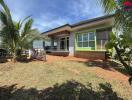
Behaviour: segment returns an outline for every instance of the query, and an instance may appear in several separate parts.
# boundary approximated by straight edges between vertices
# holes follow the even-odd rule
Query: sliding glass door
[[[63,37],[65,38],[60,38],[60,50],[64,50],[68,51],[69,49],[69,37]]]

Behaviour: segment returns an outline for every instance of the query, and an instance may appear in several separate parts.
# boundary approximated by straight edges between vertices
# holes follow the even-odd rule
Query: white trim
[[[67,42],[68,39],[66,39],[70,37],[68,36],[63,37],[65,36],[59,38],[59,40],[60,44],[59,42],[59,49],[61,50],[63,50],[63,49],[61,49],[60,45],[61,43],[61,39],[64,38],[65,38],[64,42],[65,42],[64,46],[65,44],[65,49],[64,50],[66,50],[68,51]]]
[[[93,48],[89,46],[90,44],[89,42],[95,42],[95,32],[87,32],[83,33],[78,33],[77,35],[77,47],[79,42],[80,43],[82,44],[80,48]],[[88,35],[88,41],[84,41],[84,38],[83,38],[85,33],[86,34]],[[90,34],[89,36],[90,33],[94,34],[94,40],[90,40]],[[84,47],[83,44],[84,42],[88,42],[88,45],[87,47]],[[82,41],[78,41],[79,36],[78,38],[78,36],[81,35],[82,39]]]

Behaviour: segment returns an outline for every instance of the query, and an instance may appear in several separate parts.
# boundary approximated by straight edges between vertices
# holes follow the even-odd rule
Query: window
[[[65,43],[66,45],[65,40],[65,38],[61,38],[60,41],[60,49],[64,50],[65,48]]]
[[[86,42],[88,41],[88,34],[83,34],[83,41]]]
[[[79,34],[77,36],[77,43],[78,47],[95,47],[95,36],[93,32],[89,32],[91,33],[87,33]]]
[[[89,39],[90,41],[94,41],[94,33],[89,33]]]
[[[83,47],[88,47],[88,34],[84,34],[82,35],[83,37]]]
[[[81,42],[82,42],[82,34],[78,34],[78,41]]]
[[[78,34],[78,47],[82,47],[83,39],[83,38],[82,34]]]
[[[97,40],[96,44],[97,42],[97,49],[100,50],[105,50],[105,45],[106,43],[109,39],[109,35],[108,35],[112,30],[111,26],[110,28],[108,28],[100,29],[96,30],[97,34],[96,38]]]
[[[95,47],[95,38],[94,33],[89,33],[89,47]]]

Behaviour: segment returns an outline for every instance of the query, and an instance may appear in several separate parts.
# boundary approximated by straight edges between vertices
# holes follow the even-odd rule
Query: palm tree
[[[19,39],[18,44],[20,48],[18,49],[25,50],[23,49],[28,49],[32,48],[32,45],[33,41],[38,39],[42,39],[44,38],[40,37],[39,32],[37,29],[33,29],[31,28],[33,23],[33,20],[32,19],[28,19],[26,23],[23,25],[24,27],[20,29],[23,31],[20,31],[18,37]]]
[[[118,36],[115,35],[115,33],[110,33],[110,39],[106,45],[106,48],[109,49],[115,48],[115,50],[116,50],[119,61],[122,63],[125,68],[127,72],[131,77],[129,79],[129,83],[132,84],[132,69],[131,65],[132,55],[132,27],[131,28],[132,24],[132,10],[125,10],[125,7],[124,2],[129,1],[131,1],[132,3],[132,0],[100,0],[101,2],[101,3],[105,9],[106,14],[107,13],[111,13],[114,12],[115,14],[115,27],[117,30],[118,32],[118,30],[122,32],[122,34]],[[125,58],[127,58],[129,63],[126,63]],[[127,48],[128,50],[128,51],[126,50]]]
[[[109,14],[114,13],[115,15],[115,26],[117,29],[118,30],[124,31],[126,28],[127,27],[129,26],[129,28],[132,24],[132,10],[126,11],[125,8],[124,2],[129,1],[131,1],[132,3],[132,0],[100,0],[100,4],[101,3],[103,7],[105,12]]]
[[[12,56],[13,61],[16,61],[17,54],[17,50],[19,49],[23,50],[21,49],[27,49],[31,48],[33,41],[34,40],[39,38],[41,37],[37,34],[39,33],[37,29],[32,29],[33,20],[29,17],[28,17],[23,20],[18,22],[14,22],[12,19],[12,17],[9,9],[6,4],[5,4],[3,0],[0,0],[0,3],[2,7],[2,10],[0,10],[0,20],[2,24],[3,27],[2,28],[0,32],[0,36],[2,37],[2,43],[3,47],[10,51],[10,52]]]

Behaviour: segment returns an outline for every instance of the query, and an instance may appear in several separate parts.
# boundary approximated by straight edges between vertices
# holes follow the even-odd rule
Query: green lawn
[[[98,91],[98,88],[100,83],[104,84],[107,82],[111,84],[112,86],[113,91],[115,91],[118,95],[120,97],[124,99],[125,100],[132,100],[132,87],[125,83],[120,82],[117,80],[113,80],[105,79],[102,77],[98,77],[95,73],[91,72],[91,67],[87,66],[89,65],[84,63],[72,61],[61,61],[59,62],[53,62],[47,63],[39,62],[21,63],[16,63],[15,65],[7,63],[5,64],[0,64],[0,86],[4,88],[10,88],[10,86],[16,84],[15,89],[15,90],[19,89],[23,89],[28,90],[32,88],[39,91],[40,90],[44,90],[45,88],[52,87],[57,83],[60,85],[64,84],[65,82],[65,85],[67,81],[71,81],[73,80],[77,82],[86,86],[90,83],[92,83],[92,87],[94,91]],[[18,100],[29,100],[29,96],[28,98],[29,95],[26,91],[23,96],[26,96],[20,99],[20,97]],[[15,94],[14,93],[12,98],[18,98],[18,95],[20,95],[18,91]],[[30,99],[31,100],[39,100],[37,99]],[[77,99],[75,100],[79,100],[81,99]],[[109,99],[107,100],[111,100],[113,99]],[[56,99],[59,100],[61,99]],[[0,91],[1,93],[1,89]]]

